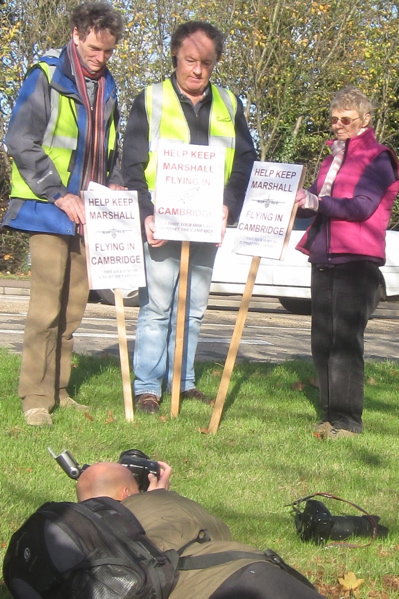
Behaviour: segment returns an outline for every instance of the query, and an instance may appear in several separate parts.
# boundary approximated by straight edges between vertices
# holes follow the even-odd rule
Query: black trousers
[[[313,265],[311,289],[312,295],[312,321],[311,334],[312,356],[318,372],[320,388],[320,404],[323,421],[329,421],[335,428],[348,430],[358,433],[362,432],[362,416],[364,396],[364,333],[369,317],[378,305],[380,273],[377,265],[370,261],[358,261],[333,266],[332,268],[319,268]]]
[[[277,566],[266,562],[257,562],[242,568],[232,575],[211,595],[209,599],[321,599],[323,596]]]

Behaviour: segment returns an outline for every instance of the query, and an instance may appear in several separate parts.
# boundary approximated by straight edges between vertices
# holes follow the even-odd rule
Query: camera
[[[318,544],[322,544],[330,540],[343,540],[353,535],[365,537],[385,537],[388,533],[388,528],[378,524],[380,518],[374,515],[352,516],[332,516],[330,512],[322,502],[317,500],[310,499],[306,501],[305,508],[301,512],[298,507],[294,507],[296,529],[302,541],[312,541]]]
[[[118,462],[129,469],[138,482],[140,492],[148,490],[149,482],[148,475],[151,474],[155,475],[158,480],[160,476],[160,467],[158,462],[150,460],[148,456],[140,450],[132,449],[121,452]]]
[[[160,467],[157,461],[153,461],[143,452],[137,449],[131,449],[121,452],[118,463],[128,468],[137,481],[140,492],[148,490],[149,483],[148,474],[154,474],[158,480],[160,476]],[[80,466],[70,452],[67,449],[58,455],[56,455],[49,446],[48,450],[51,455],[70,478],[77,480],[81,474],[90,465],[86,464]]]

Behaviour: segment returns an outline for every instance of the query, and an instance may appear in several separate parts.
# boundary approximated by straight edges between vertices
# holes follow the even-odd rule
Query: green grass
[[[1,279],[10,280],[30,280],[30,274],[28,273],[15,273],[13,274],[2,271],[0,274]]]
[[[28,427],[22,419],[17,391],[20,357],[3,351],[0,355],[0,447],[2,462],[0,470],[2,517],[0,523],[0,544],[3,557],[10,536],[39,505],[48,500],[74,500],[74,482],[67,477],[47,452],[48,445],[57,453],[68,448],[80,464],[104,460],[116,460],[122,450],[135,447],[147,452],[152,458],[167,460],[173,467],[172,487],[177,491],[199,502],[229,525],[234,538],[258,547],[275,549],[290,564],[309,576],[328,598],[348,597],[336,580],[350,570],[364,580],[357,597],[389,598],[398,597],[399,581],[398,474],[399,364],[387,362],[366,364],[365,432],[358,437],[331,442],[317,441],[311,433],[317,418],[318,391],[308,383],[315,375],[313,364],[305,361],[290,361],[283,364],[236,364],[218,435],[204,435],[199,429],[208,427],[212,409],[193,400],[182,403],[179,417],[171,420],[169,396],[162,404],[160,417],[136,413],[134,423],[125,422],[118,362],[106,356],[102,358],[75,356],[70,392],[80,402],[89,404],[91,417],[74,410],[56,410],[52,429]],[[340,496],[381,517],[381,522],[391,530],[388,538],[374,541],[369,547],[352,549],[335,547],[329,549],[300,542],[287,504],[296,499],[320,491]],[[211,397],[216,396],[222,370],[218,364],[200,363],[197,369],[199,388]],[[335,516],[343,513],[360,514],[344,504],[326,499],[325,503]],[[0,587],[0,599],[10,597],[4,587]]]

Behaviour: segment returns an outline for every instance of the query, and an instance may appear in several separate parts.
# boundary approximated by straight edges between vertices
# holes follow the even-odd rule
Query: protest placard
[[[254,163],[239,222],[235,245],[235,253],[275,259],[283,259],[284,251],[288,241],[292,226],[295,212],[295,196],[304,174],[304,169],[302,165],[262,162]]]
[[[153,236],[157,239],[219,243],[221,239],[221,227],[224,184],[225,148],[176,143],[163,140],[158,145],[158,160],[155,199],[155,220],[156,234]]]
[[[114,191],[103,186],[90,184],[88,191],[84,192],[85,211],[86,217],[85,235],[89,283],[90,289],[130,289],[145,286],[145,277],[143,251],[137,195],[137,191]]]

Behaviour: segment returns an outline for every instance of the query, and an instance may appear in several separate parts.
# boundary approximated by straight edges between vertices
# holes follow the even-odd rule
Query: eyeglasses
[[[353,119],[348,117],[339,117],[333,116],[335,117],[331,117],[330,122],[331,120],[331,124],[336,124],[340,121],[344,126],[348,126],[349,125],[353,122],[359,119],[361,117],[357,117]]]

